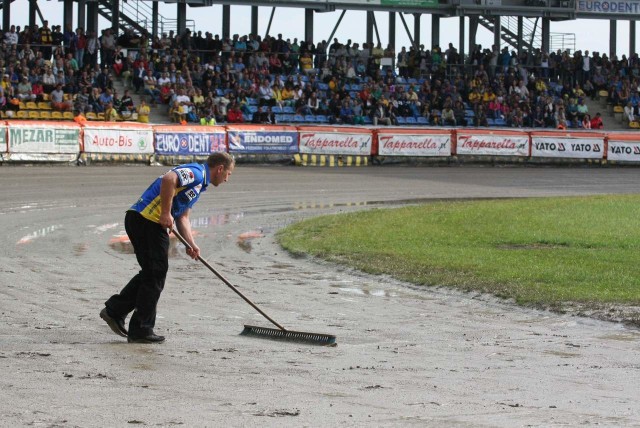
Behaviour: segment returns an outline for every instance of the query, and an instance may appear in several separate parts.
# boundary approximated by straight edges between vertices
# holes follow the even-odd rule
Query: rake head
[[[262,327],[257,326],[245,325],[243,331],[239,334],[247,336],[273,340],[285,341],[303,343],[315,345],[330,346],[337,346],[336,341],[336,336],[327,334],[303,332]]]

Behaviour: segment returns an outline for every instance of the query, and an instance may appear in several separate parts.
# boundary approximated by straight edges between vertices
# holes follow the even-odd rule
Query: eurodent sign
[[[591,159],[603,159],[604,155],[604,140],[602,136],[598,136],[591,137],[586,133],[581,136],[577,135],[573,137],[551,136],[540,136],[532,135],[531,157],[537,157],[566,158]]]
[[[225,136],[224,129],[219,132],[180,132],[162,131],[156,130],[155,138],[156,144],[156,153],[160,155],[208,155],[215,152],[226,151]]]
[[[295,129],[283,130],[264,128],[234,128],[227,128],[229,151],[231,153],[260,154],[293,154],[298,152],[298,144],[299,140],[298,133]]]
[[[31,122],[28,124],[22,124],[10,123],[8,127],[8,150],[10,153],[53,154],[77,154],[80,150],[80,127],[76,126],[56,126],[46,125],[38,126],[38,122]],[[4,136],[0,139],[4,140]]]
[[[607,14],[630,15],[636,15],[640,14],[640,2],[638,1],[623,0],[617,1],[595,0],[576,0],[576,11],[580,13]]]
[[[84,127],[84,152],[89,153],[130,154],[150,154],[154,153],[153,137],[153,129],[149,127],[142,128],[133,126],[90,126],[88,125]]]

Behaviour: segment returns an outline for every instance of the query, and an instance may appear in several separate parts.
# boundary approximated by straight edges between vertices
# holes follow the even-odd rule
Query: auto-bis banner
[[[257,154],[293,154],[298,152],[298,146],[299,138],[296,128],[272,126],[247,126],[239,126],[227,127],[229,153]]]
[[[150,154],[154,152],[153,139],[153,127],[140,124],[91,123],[84,126],[84,152],[89,153],[124,154]]]

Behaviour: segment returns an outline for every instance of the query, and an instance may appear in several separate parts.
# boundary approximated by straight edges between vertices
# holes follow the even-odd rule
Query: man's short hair
[[[225,152],[217,152],[210,155],[207,160],[207,163],[210,168],[214,168],[222,164],[226,170],[233,168],[235,164],[234,158],[229,154]]]

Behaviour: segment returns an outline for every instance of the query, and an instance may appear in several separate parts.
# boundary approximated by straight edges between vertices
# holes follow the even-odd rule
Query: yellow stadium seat
[[[63,118],[62,112],[56,111],[55,111],[51,113],[51,115],[52,119],[57,120],[62,120]]]
[[[47,101],[46,102],[50,101],[50,97],[49,94],[43,93],[42,96],[43,97],[43,101]]]
[[[618,105],[616,106],[614,106],[613,111],[615,113],[622,113],[624,112],[624,108],[622,106]]]
[[[40,119],[40,116],[38,111],[29,111],[28,113],[29,119]]]
[[[26,103],[26,108],[29,110],[38,110],[39,108],[37,104],[34,102],[30,101]]]
[[[25,104],[22,100],[21,102],[20,100],[19,105],[20,110],[25,110],[27,108],[26,103]]]
[[[629,123],[629,127],[633,129],[640,129],[640,123],[637,121],[633,121]]]
[[[21,110],[16,113],[16,117],[19,119],[28,119],[28,112],[23,110]]]
[[[73,120],[74,118],[73,113],[67,111],[63,113],[63,118],[67,120]]]
[[[65,100],[63,101],[68,101],[72,99],[72,94],[65,93],[63,99]]]
[[[38,109],[43,110],[51,110],[51,106],[49,102],[48,102],[40,101],[42,102],[38,102]]]
[[[97,120],[97,117],[95,113],[93,112],[87,112],[85,116],[86,116],[87,120]]]
[[[97,114],[97,119],[100,120],[104,121],[105,120],[105,116],[103,112],[101,112]]]
[[[51,112],[46,110],[40,112],[40,119],[46,120],[50,120],[51,118]]]
[[[608,92],[605,90],[600,90],[598,94],[600,97],[604,97],[604,98],[608,97]]]

